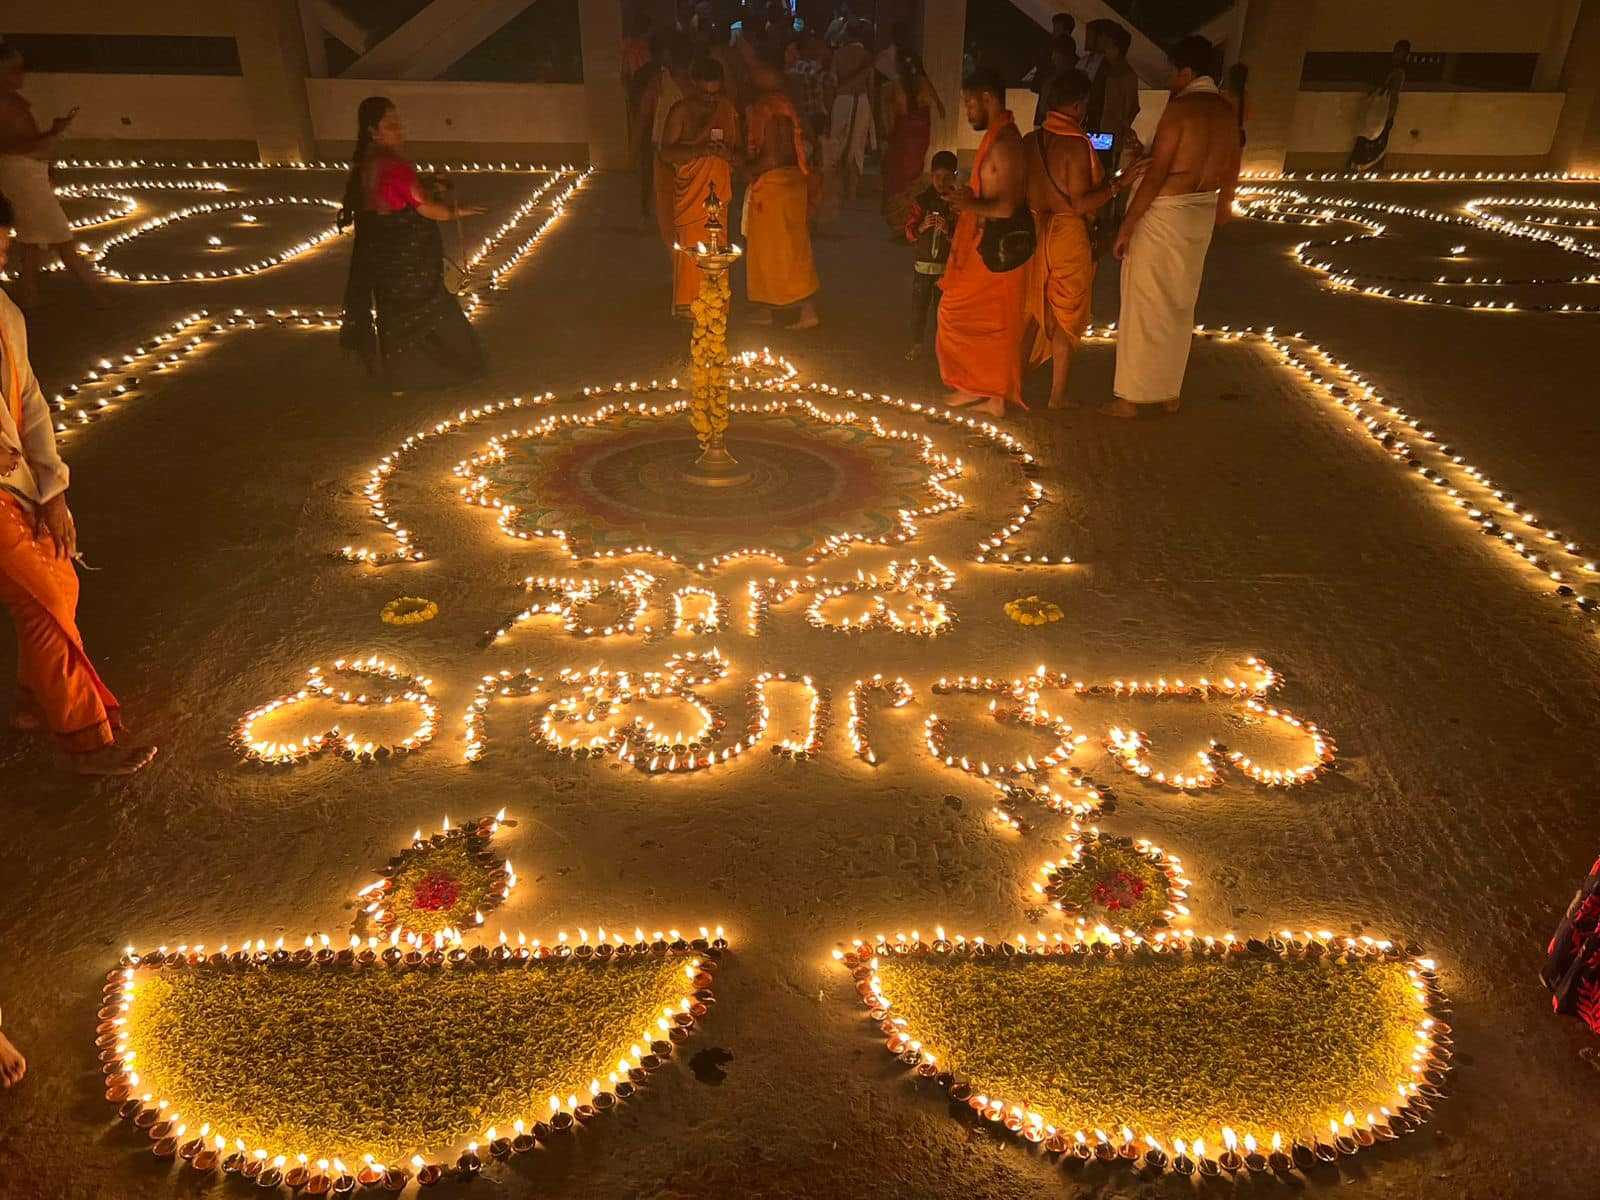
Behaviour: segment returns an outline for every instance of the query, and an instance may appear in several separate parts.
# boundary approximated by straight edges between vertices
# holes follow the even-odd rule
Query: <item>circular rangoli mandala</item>
[[[664,429],[662,419],[629,415],[606,426],[574,430],[563,441],[521,440],[509,446],[502,461],[483,470],[488,493],[517,508],[513,528],[544,533],[560,528],[599,554],[648,541],[662,551],[688,561],[729,554],[749,544],[752,527],[759,527],[763,544],[787,556],[804,556],[834,537],[857,530],[873,538],[889,538],[899,526],[897,513],[929,502],[929,468],[912,444],[880,437],[861,427],[819,425],[798,414],[742,414],[728,444],[750,481],[722,488],[687,486],[682,471],[699,453],[694,435],[676,415]]]

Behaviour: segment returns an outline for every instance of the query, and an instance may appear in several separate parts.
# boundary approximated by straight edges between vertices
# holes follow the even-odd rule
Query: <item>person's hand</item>
[[[458,204],[454,206],[453,212],[456,217],[467,217],[481,215],[486,212],[486,208],[478,205],[470,205]]]
[[[1113,252],[1115,258],[1120,261],[1124,259],[1128,251],[1133,234],[1134,228],[1131,223],[1125,221],[1120,228],[1114,243]]]
[[[47,533],[53,540],[59,557],[71,559],[77,552],[77,536],[75,522],[66,502],[65,493],[58,494],[37,507],[35,514],[35,527],[34,534],[36,539]]]
[[[15,471],[20,463],[22,455],[20,450],[9,445],[0,444],[0,475],[8,475]]]
[[[977,200],[976,193],[968,186],[962,186],[951,191],[946,197],[947,202],[956,214],[964,213],[969,206]]]
[[[50,135],[54,136],[66,130],[74,120],[79,111],[77,107],[73,107],[67,114],[54,118],[50,127]]]

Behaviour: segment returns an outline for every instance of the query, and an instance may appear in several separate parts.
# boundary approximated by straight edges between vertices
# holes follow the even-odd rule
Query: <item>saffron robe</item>
[[[961,213],[956,223],[948,265],[941,280],[942,298],[939,310],[937,350],[942,380],[950,389],[1021,405],[1022,381],[1021,346],[1024,332],[1026,297],[1031,268],[1023,267],[1001,274],[991,272],[979,256],[982,221],[970,210]],[[1011,113],[1005,110],[985,135],[977,153],[972,173],[973,189],[981,196],[981,168],[997,137],[1015,121]]]
[[[64,492],[68,476],[56,453],[51,416],[27,359],[26,338],[22,317],[10,300],[0,296],[0,383],[4,388],[4,419],[0,421],[0,439],[23,452],[23,461],[0,488],[0,601],[11,613],[18,640],[19,712],[35,717],[49,728],[65,751],[82,754],[113,743],[119,724],[119,705],[86,656],[75,621],[79,582],[72,561],[61,556],[51,536],[34,532],[35,506]]]

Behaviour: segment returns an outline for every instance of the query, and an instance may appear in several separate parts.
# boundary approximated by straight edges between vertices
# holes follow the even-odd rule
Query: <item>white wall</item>
[[[74,138],[107,139],[255,141],[255,128],[247,101],[244,79],[235,76],[143,75],[41,73],[28,75],[23,91],[41,126],[77,105],[81,109],[69,135]]]
[[[1487,93],[1413,90],[1403,93],[1389,145],[1390,154],[1493,156],[1538,156],[1548,154],[1564,100],[1562,93],[1540,92]],[[1289,153],[1346,152],[1350,146],[1365,93],[1354,91],[1302,91],[1299,95],[1290,134]]]
[[[329,78],[306,81],[315,132],[319,141],[354,141],[355,113],[362,98],[377,94],[389,96],[400,108],[409,140],[420,142],[550,143],[587,143],[588,112],[582,84],[548,84],[393,81]]]
[[[1542,53],[1563,0],[1517,0],[1514,5],[1474,0],[1300,0],[1316,5],[1307,48],[1312,51],[1387,51],[1399,38],[1409,39],[1418,52],[1477,52]]]
[[[356,107],[366,95],[387,94],[401,107],[410,139],[419,142],[481,142],[487,144],[586,144],[588,111],[582,85],[555,85],[310,79],[306,83],[316,137],[325,142],[353,142]],[[213,141],[254,142],[255,132],[242,77],[42,73],[29,76],[24,91],[42,125],[77,104],[81,108],[71,136],[91,140]]]

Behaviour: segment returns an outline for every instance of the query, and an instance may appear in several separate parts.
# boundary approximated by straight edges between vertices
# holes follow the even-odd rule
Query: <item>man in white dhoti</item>
[[[1122,262],[1114,401],[1104,412],[1129,417],[1177,409],[1191,344],[1195,308],[1207,251],[1215,227],[1229,220],[1242,157],[1236,112],[1220,94],[1212,74],[1215,51],[1204,38],[1197,35],[1182,40],[1172,51],[1171,99],[1159,123],[1149,157],[1133,169],[1144,171],[1116,239],[1115,254]]]
[[[873,58],[865,43],[870,34],[870,24],[859,20],[851,27],[850,40],[835,53],[833,65],[838,84],[831,110],[825,151],[832,168],[840,173],[845,200],[856,199],[864,169],[866,151],[877,147],[876,125],[872,96],[875,74]]]
[[[102,286],[91,266],[79,255],[74,245],[70,224],[56,196],[49,175],[49,158],[60,135],[69,127],[77,111],[55,118],[47,129],[40,131],[28,102],[19,93],[26,75],[22,55],[15,47],[0,45],[0,194],[8,197],[15,212],[15,240],[18,244],[18,303],[26,307],[38,300],[38,274],[46,249],[54,249],[64,266],[76,276],[98,300]]]

